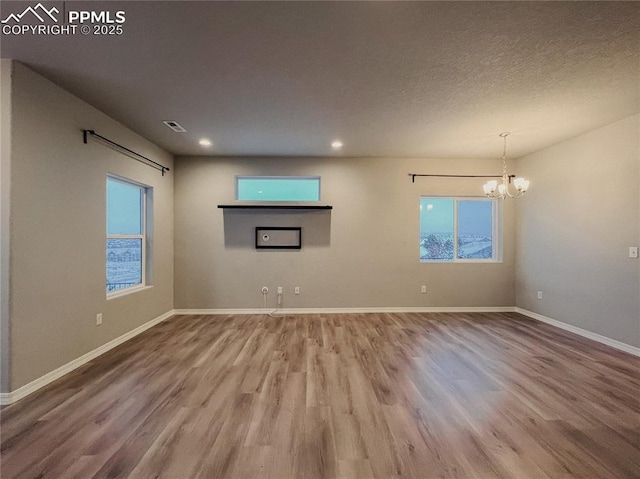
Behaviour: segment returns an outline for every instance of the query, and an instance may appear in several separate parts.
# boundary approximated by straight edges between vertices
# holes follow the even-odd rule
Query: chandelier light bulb
[[[491,180],[484,184],[483,187],[485,194],[488,195],[492,194],[496,191],[497,187],[497,181],[493,180]]]
[[[518,191],[526,192],[528,188],[529,184],[529,181],[521,177],[517,177],[519,178],[515,178],[513,182],[515,187]]]

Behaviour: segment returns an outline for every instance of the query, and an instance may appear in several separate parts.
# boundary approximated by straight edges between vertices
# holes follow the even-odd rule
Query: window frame
[[[430,198],[444,200],[453,200],[453,241],[454,245],[453,254],[453,259],[425,259],[419,254],[419,263],[463,264],[476,263],[483,264],[503,262],[503,203],[501,199],[497,199],[487,198],[483,196],[455,196],[421,195],[419,201],[419,253],[422,234],[422,230],[420,225],[422,217],[422,212],[421,205],[423,199]],[[491,224],[492,244],[492,257],[484,259],[482,258],[458,258],[458,245],[459,241],[458,232],[458,203],[461,201],[473,201],[490,202],[492,206],[491,212],[492,226]]]
[[[106,290],[106,298],[110,299],[130,294],[147,288],[150,286],[147,282],[147,269],[150,262],[147,256],[149,249],[147,247],[149,224],[150,218],[147,216],[148,212],[150,192],[152,188],[134,180],[113,174],[107,174],[105,197],[106,202],[105,209],[105,227],[106,231],[105,240],[105,280],[107,280],[106,273],[106,266],[108,263],[108,257],[107,242],[111,239],[135,239],[141,241],[141,282],[134,285],[112,291]],[[142,192],[141,196],[140,219],[140,234],[109,234],[108,223],[109,214],[108,195],[108,181],[114,181],[129,186],[137,188]]]
[[[322,187],[321,176],[317,175],[235,175],[235,188],[234,197],[236,201],[245,202],[270,203],[316,203],[321,201]],[[317,180],[317,199],[315,200],[294,199],[290,200],[281,200],[267,199],[263,200],[259,199],[239,199],[240,189],[239,182],[246,179],[247,180]]]

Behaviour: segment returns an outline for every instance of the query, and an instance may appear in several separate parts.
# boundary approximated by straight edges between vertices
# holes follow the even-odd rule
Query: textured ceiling
[[[427,157],[491,158],[501,155],[500,132],[511,131],[508,155],[515,158],[640,111],[640,2],[138,2],[66,2],[66,9],[126,11],[123,36],[2,36],[2,57],[17,59],[174,154]],[[2,18],[30,4],[2,1]],[[161,123],[175,119],[189,132],[176,134]],[[345,144],[341,153],[332,153],[330,142],[339,137]],[[215,144],[206,150],[196,143],[200,137],[210,138]]]

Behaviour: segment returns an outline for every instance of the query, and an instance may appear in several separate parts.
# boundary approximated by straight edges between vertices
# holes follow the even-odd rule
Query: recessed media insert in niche
[[[255,227],[255,245],[256,249],[301,249],[301,227]]]

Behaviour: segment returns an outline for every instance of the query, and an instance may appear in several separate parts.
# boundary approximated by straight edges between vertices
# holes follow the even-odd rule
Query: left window
[[[150,188],[135,182],[119,177],[107,176],[106,213],[107,222],[106,251],[106,288],[107,296],[113,296],[125,293],[146,286],[146,270],[148,262],[147,253],[147,232],[149,228],[147,216],[149,192]]]

